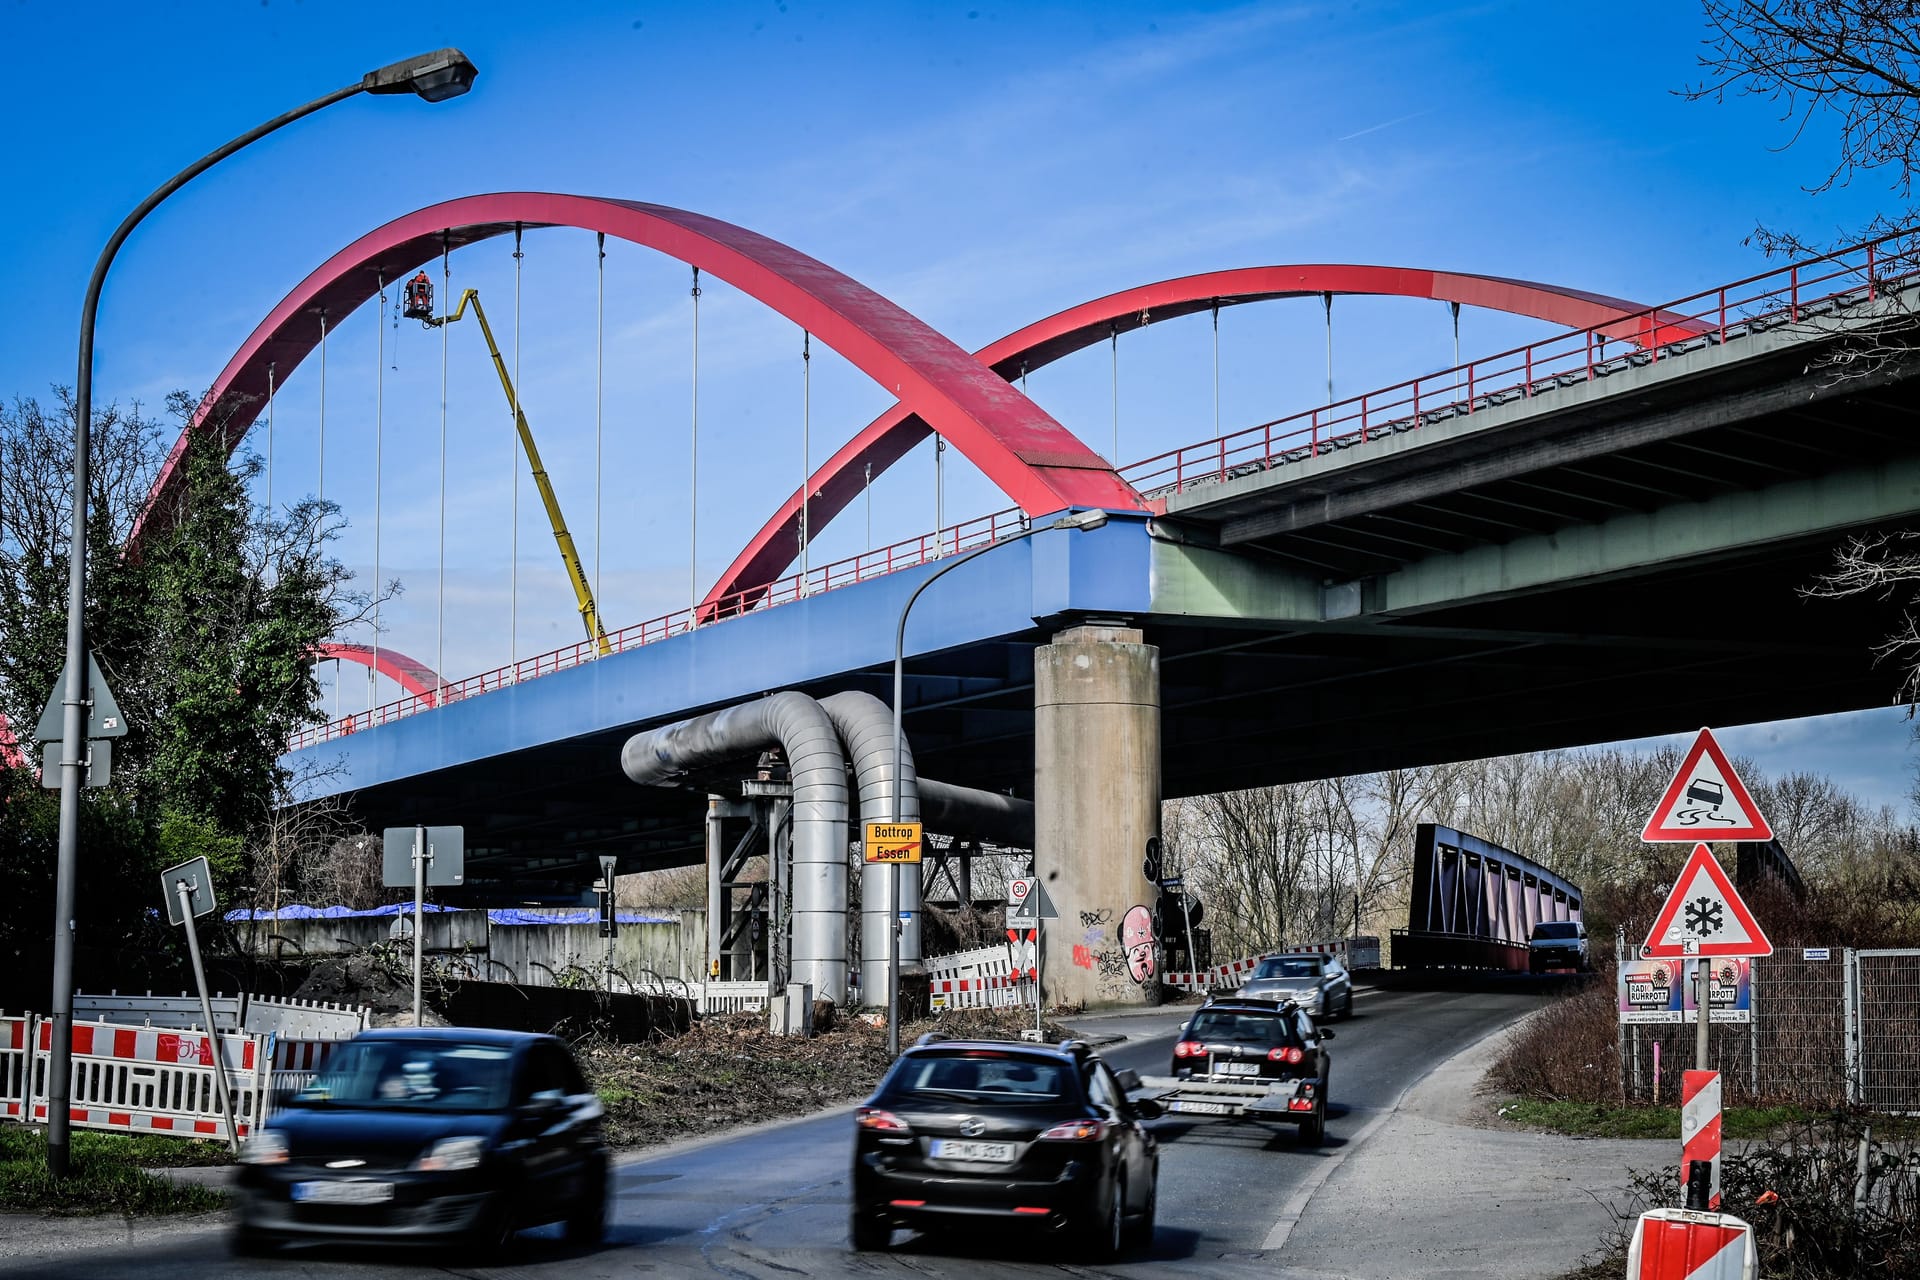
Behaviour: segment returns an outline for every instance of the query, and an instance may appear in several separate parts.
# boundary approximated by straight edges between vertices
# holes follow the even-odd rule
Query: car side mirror
[[[1159,1102],[1148,1099],[1130,1100],[1130,1105],[1138,1118],[1145,1120],[1158,1118],[1165,1114],[1164,1109]]]
[[[544,1090],[533,1093],[520,1109],[526,1114],[533,1116],[548,1116],[564,1108],[565,1098],[560,1090]]]
[[[1318,1038],[1322,1040],[1331,1040],[1336,1038],[1336,1033],[1330,1028],[1321,1028],[1317,1030]]]

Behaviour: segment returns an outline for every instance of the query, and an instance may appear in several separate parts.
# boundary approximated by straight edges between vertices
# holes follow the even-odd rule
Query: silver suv
[[[1316,1018],[1326,1019],[1351,1015],[1353,1007],[1353,987],[1350,973],[1336,956],[1312,953],[1287,953],[1264,957],[1238,992],[1238,996],[1268,999],[1291,999]]]
[[[1533,926],[1528,943],[1529,972],[1536,973],[1564,969],[1586,972],[1590,967],[1589,941],[1583,922],[1569,921],[1543,921]]]

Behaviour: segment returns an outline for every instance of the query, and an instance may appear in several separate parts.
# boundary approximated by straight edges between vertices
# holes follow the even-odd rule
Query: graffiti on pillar
[[[1094,968],[1096,964],[1094,951],[1089,945],[1077,944],[1072,947],[1072,963],[1078,967],[1090,970]]]
[[[1095,929],[1110,923],[1112,919],[1112,912],[1110,908],[1105,908],[1095,911],[1083,911],[1079,913],[1081,926],[1091,929]]]
[[[1146,906],[1136,904],[1128,910],[1122,919],[1120,929],[1120,942],[1125,953],[1128,975],[1136,984],[1145,984],[1155,977],[1154,932],[1151,912]]]

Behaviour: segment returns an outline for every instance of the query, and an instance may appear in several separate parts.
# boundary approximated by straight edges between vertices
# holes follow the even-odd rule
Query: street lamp
[[[83,305],[75,396],[72,529],[70,542],[63,727],[54,940],[53,1028],[49,1086],[48,1165],[53,1178],[64,1177],[69,1165],[69,1110],[72,1031],[71,1011],[74,891],[87,693],[87,671],[84,620],[88,512],[91,393],[95,322],[104,279],[113,259],[133,229],[166,198],[218,162],[288,124],[359,93],[388,94],[411,92],[432,103],[466,93],[478,72],[459,49],[440,49],[377,69],[356,82],[270,120],[199,159],[157,189],[119,224],[94,264]]]
[[[1105,510],[1091,509],[1068,514],[1043,525],[1036,525],[1006,539],[987,544],[950,561],[923,580],[909,596],[898,618],[893,673],[893,757],[891,818],[896,824],[902,820],[902,765],[904,740],[902,724],[904,651],[904,635],[910,610],[923,592],[945,574],[990,551],[1051,530],[1095,530],[1107,524],[1110,515]],[[889,877],[888,1030],[889,1057],[899,1057],[899,1003],[900,969],[899,946],[899,887],[900,865],[892,864]]]

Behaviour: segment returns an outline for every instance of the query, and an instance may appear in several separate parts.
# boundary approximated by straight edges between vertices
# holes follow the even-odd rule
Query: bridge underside
[[[1539,396],[1169,498],[1153,529],[1123,518],[1093,534],[1048,533],[949,575],[914,611],[905,725],[924,776],[1031,796],[1034,770],[1033,648],[1076,620],[1122,620],[1160,650],[1163,794],[1180,795],[1887,705],[1899,677],[1873,664],[1869,648],[1900,622],[1891,602],[1805,596],[1848,533],[1909,527],[1920,514],[1919,397],[1908,366],[1888,363],[1846,382],[1808,372],[1809,339],[1771,334]],[[890,697],[891,620],[922,571],[910,571],[735,620],[566,672],[311,750],[349,752],[346,788],[369,827],[423,821],[466,825],[475,892],[515,896],[579,892],[599,853],[621,854],[623,872],[699,862],[702,793],[633,787],[619,774],[619,746],[633,730],[783,687],[821,695],[851,687]]]

